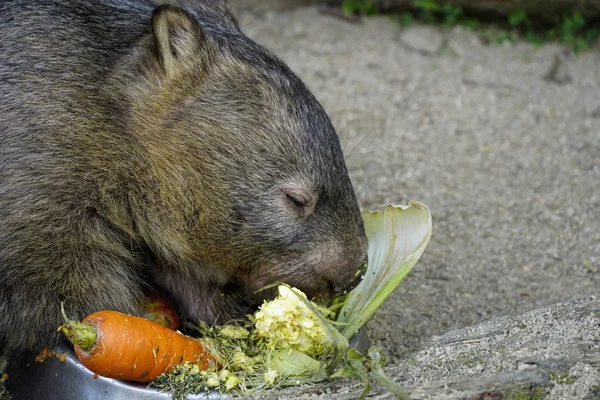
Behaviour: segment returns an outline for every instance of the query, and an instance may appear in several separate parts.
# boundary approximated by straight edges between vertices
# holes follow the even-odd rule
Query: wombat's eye
[[[294,188],[286,187],[288,188],[281,189],[282,199],[286,207],[287,211],[293,213],[296,217],[305,218],[311,215],[314,210],[315,199],[309,191],[303,188],[293,187]]]
[[[285,194],[288,200],[297,207],[302,208],[300,207],[305,207],[308,203],[308,199],[304,196],[301,194],[295,192],[289,191],[284,191]]]

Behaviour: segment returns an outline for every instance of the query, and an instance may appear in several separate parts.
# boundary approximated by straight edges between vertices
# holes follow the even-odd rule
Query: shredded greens
[[[301,291],[283,284],[278,286],[278,298],[264,302],[257,312],[234,325],[216,326],[201,325],[202,342],[218,361],[218,366],[202,372],[194,363],[183,364],[168,374],[163,374],[150,385],[171,393],[174,400],[185,399],[188,394],[215,391],[247,395],[269,388],[319,382],[329,378],[354,376],[364,381],[364,389],[359,398],[365,398],[369,391],[371,381],[383,386],[401,399],[409,399],[409,395],[384,372],[380,350],[372,346],[365,355],[349,347],[349,341],[372,316],[408,273],[421,256],[431,236],[432,226],[429,210],[422,203],[412,202],[407,206],[387,206],[381,211],[362,213],[369,244],[368,255],[370,265],[359,286],[327,309],[310,301]]]

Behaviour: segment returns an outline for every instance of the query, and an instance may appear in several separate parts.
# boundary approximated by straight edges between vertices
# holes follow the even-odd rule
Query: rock
[[[429,26],[424,26],[414,25],[403,30],[400,37],[400,42],[409,49],[428,55],[438,54],[445,45],[446,41],[445,36],[436,28]]]
[[[568,70],[566,58],[560,54],[556,54],[553,59],[549,69],[543,77],[546,80],[558,84],[562,84],[571,83],[572,79]]]
[[[526,394],[535,391],[552,399],[582,399],[598,390],[600,383],[600,299],[593,297],[585,300],[573,301],[529,312],[520,316],[496,318],[478,325],[449,332],[433,339],[428,346],[389,371],[395,377],[401,381],[415,399],[434,398],[438,393],[448,399],[481,398],[486,392],[503,393],[505,398],[520,391]]]

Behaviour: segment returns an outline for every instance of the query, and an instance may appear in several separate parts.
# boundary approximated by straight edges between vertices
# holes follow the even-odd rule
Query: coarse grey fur
[[[366,254],[366,237],[337,136],[325,112],[303,84],[281,61],[241,33],[226,4],[220,1],[199,2],[183,1],[181,7],[129,0],[35,1],[6,0],[0,3],[0,250],[0,347],[7,353],[56,343],[62,300],[71,318],[79,318],[96,310],[111,309],[137,314],[137,303],[149,286],[159,286],[174,299],[185,319],[213,322],[235,317],[268,295],[255,291],[276,280],[302,288],[309,296],[329,299],[352,281]]]

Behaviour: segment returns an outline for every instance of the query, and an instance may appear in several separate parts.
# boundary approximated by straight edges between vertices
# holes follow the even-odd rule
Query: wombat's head
[[[187,13],[172,7],[160,7],[153,15],[153,51],[144,59],[143,68],[148,79],[143,102],[146,111],[138,118],[151,161],[149,168],[155,178],[165,207],[164,220],[155,224],[155,232],[149,231],[159,252],[174,262],[183,257],[213,272],[198,272],[199,276],[210,276],[217,280],[233,280],[255,303],[266,295],[255,291],[273,282],[282,281],[305,291],[309,297],[328,299],[352,285],[366,259],[367,243],[362,220],[336,133],[324,110],[303,84],[283,63],[235,29],[199,23]]]

